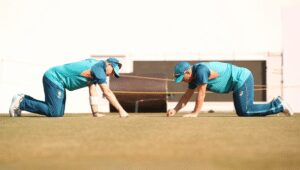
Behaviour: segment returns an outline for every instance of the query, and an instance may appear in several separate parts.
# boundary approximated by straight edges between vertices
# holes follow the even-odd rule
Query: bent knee
[[[54,112],[56,111],[52,112],[54,111],[50,112],[47,114],[47,117],[63,117],[64,115],[64,113],[60,112]]]
[[[236,111],[237,115],[241,117],[247,117],[252,116],[248,114],[247,111],[239,110],[241,111]]]
[[[251,117],[251,115],[245,114],[238,114],[239,117]]]
[[[255,117],[260,116],[258,117],[265,116],[267,115],[263,115],[259,113],[249,112],[237,112],[237,115],[240,117]]]
[[[46,116],[51,117],[63,117],[65,115],[63,114],[50,113],[50,114]]]
[[[46,116],[49,117],[63,117],[64,115],[64,111],[63,111],[60,109],[53,107],[49,107],[49,111]]]

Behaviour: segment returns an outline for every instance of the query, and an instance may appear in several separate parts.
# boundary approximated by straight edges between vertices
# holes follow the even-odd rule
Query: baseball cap
[[[183,81],[185,71],[186,71],[192,66],[187,62],[181,62],[177,64],[176,65],[174,70],[174,74],[175,82],[178,83],[182,82],[182,79]]]
[[[114,72],[114,76],[118,78],[120,77],[119,70],[120,68],[121,70],[122,65],[119,61],[119,60],[113,57],[111,57],[107,59],[106,62],[110,63],[112,65]]]

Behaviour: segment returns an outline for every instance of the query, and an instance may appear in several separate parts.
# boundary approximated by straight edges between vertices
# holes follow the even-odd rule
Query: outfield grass
[[[231,169],[300,169],[300,113],[292,117],[277,116],[265,117],[237,117],[233,114],[217,113],[205,113],[196,118],[183,118],[179,116],[168,118],[163,114],[131,114],[131,117],[124,119],[119,118],[117,114],[109,114],[102,118],[94,118],[87,114],[75,115],[69,114],[62,118],[48,118],[29,114],[25,117],[11,118],[6,115],[0,114],[0,169],[130,169]]]

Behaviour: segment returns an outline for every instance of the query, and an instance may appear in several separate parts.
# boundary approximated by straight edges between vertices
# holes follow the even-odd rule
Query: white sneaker
[[[286,116],[290,116],[294,115],[294,113],[292,109],[289,104],[284,101],[284,100],[279,96],[277,97],[283,106],[284,111],[283,112]]]
[[[21,116],[21,111],[19,107],[22,100],[23,100],[24,96],[24,94],[17,94],[13,96],[11,104],[9,109],[9,113],[11,117],[20,116]]]

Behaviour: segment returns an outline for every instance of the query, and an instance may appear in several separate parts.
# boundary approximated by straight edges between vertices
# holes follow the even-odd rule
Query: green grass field
[[[163,114],[131,114],[130,118],[120,119],[117,114],[109,114],[102,118],[94,118],[87,114],[68,114],[62,118],[48,118],[29,114],[24,117],[11,118],[6,114],[0,114],[0,169],[110,169],[231,169],[269,169],[300,169],[300,113],[292,117],[278,116],[245,118],[226,113],[208,113],[202,114],[197,118],[182,118],[180,113],[176,117],[168,118]]]

